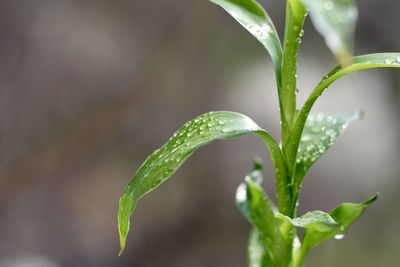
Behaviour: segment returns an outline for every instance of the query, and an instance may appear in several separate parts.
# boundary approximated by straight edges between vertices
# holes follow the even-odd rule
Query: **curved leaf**
[[[303,228],[307,229],[311,229],[323,232],[326,231],[330,231],[333,229],[339,229],[340,225],[327,213],[322,211],[315,210],[317,211],[312,211],[306,213],[300,217],[291,220],[291,221],[294,226]]]
[[[302,1],[309,11],[311,19],[316,29],[324,38],[327,45],[341,63],[351,57],[353,48],[353,40],[358,14],[356,4],[354,0],[302,0]]]
[[[249,245],[249,262],[250,266],[258,266],[262,267],[273,266],[274,258],[273,253],[274,249],[275,227],[275,217],[272,203],[260,185],[262,181],[262,166],[256,163],[254,170],[250,174],[245,177],[245,182],[239,185],[236,195],[236,202],[239,209],[243,215],[253,226],[254,228],[250,236]]]
[[[295,228],[291,221],[290,217],[289,217],[278,212],[275,219],[276,223],[275,249],[276,266],[290,266],[292,259],[293,253],[293,249],[297,239]]]
[[[343,203],[333,210],[329,212],[329,214],[337,224],[341,226],[340,228],[333,228],[324,230],[312,228],[313,229],[307,229],[304,236],[302,244],[304,252],[307,252],[310,248],[314,247],[320,243],[321,241],[329,239],[337,236],[337,238],[342,238],[343,233],[361,216],[365,209],[377,199],[377,195],[374,196],[365,201],[361,203]]]
[[[351,112],[353,113],[330,114],[319,113],[315,114],[310,114],[307,119],[301,138],[296,161],[297,167],[302,168],[306,172],[312,165],[315,162],[333,145],[336,139],[340,136],[350,123],[360,118],[362,114],[359,112]]]
[[[360,112],[351,112],[353,113],[330,114],[318,113],[309,115],[305,124],[296,158],[296,162],[293,191],[293,201],[296,201],[299,190],[304,177],[309,168],[331,147],[333,146],[336,140],[344,131],[350,123],[360,118],[361,116]],[[295,206],[295,203],[291,204]]]
[[[309,212],[299,218],[293,219],[290,221],[294,222],[302,227],[302,223],[306,228],[301,246],[294,250],[294,255],[293,266],[303,266],[305,258],[310,249],[316,246],[321,242],[333,238],[340,239],[344,238],[344,234],[347,230],[362,214],[367,207],[377,199],[377,194],[362,203],[344,203],[328,213],[320,211]]]
[[[304,6],[300,0],[287,0],[286,5],[285,36],[283,48],[284,52],[282,62],[282,87],[281,105],[282,137],[285,146],[286,137],[289,133],[289,129],[293,127],[294,116],[296,111],[297,65],[298,53],[302,37],[304,32],[303,30],[303,26],[307,13]]]
[[[250,234],[248,246],[248,259],[249,267],[267,267],[274,266],[273,263],[272,259],[264,243],[265,243],[260,232],[253,228]]]
[[[282,154],[278,145],[269,133],[261,129],[258,125],[245,115],[233,112],[211,112],[200,116],[187,123],[174,134],[166,144],[149,156],[134,175],[126,187],[124,192],[121,197],[119,203],[118,221],[121,250],[120,255],[124,249],[127,235],[129,230],[130,222],[130,217],[136,205],[138,199],[148,192],[152,191],[171,176],[196,149],[219,139],[227,139],[254,132],[258,134],[268,146],[275,168],[277,179],[287,179],[286,166]],[[281,180],[278,184],[279,189],[285,197],[281,201],[285,201],[285,205],[291,201],[289,188],[281,186],[287,182]]]
[[[212,2],[220,6],[225,10],[233,17],[248,31],[266,48],[272,59],[275,69],[278,87],[281,87],[281,70],[282,50],[280,40],[274,25],[270,18],[261,5],[254,0],[209,0]]]
[[[318,98],[334,81],[347,74],[358,71],[375,68],[400,68],[400,53],[379,53],[377,54],[371,54],[354,57],[343,64],[336,67],[327,75],[323,79],[313,91],[308,98],[298,114],[295,125],[292,131],[287,144],[286,154],[288,166],[294,166],[296,159],[297,151],[304,126],[311,109]]]

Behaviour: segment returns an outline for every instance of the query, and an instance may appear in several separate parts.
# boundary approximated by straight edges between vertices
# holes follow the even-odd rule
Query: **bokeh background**
[[[117,0],[1,0],[0,5],[0,267],[184,267],[216,266],[246,267],[246,247],[249,225],[240,215],[234,204],[235,189],[250,169],[254,157],[259,156],[267,163],[265,189],[274,197],[274,184],[270,161],[262,143],[253,135],[231,141],[215,143],[200,150],[167,182],[139,202],[125,254],[118,258],[117,213],[118,198],[130,177],[149,153],[164,143],[175,130],[192,117],[211,110],[232,110],[247,114],[275,135],[279,135],[278,105],[271,62],[262,46],[221,9],[207,1],[168,0]],[[337,82],[321,98],[314,110],[333,112],[363,110],[367,116],[361,121],[353,124],[337,143],[312,169],[302,191],[300,213],[316,209],[329,210],[344,201],[360,201],[379,191],[380,200],[371,207],[343,240],[326,242],[311,253],[307,260],[308,267],[353,266],[397,266],[400,261],[400,219],[398,204],[400,200],[400,158],[399,133],[400,73],[392,69],[367,71],[350,75]],[[400,2],[393,0],[359,0],[360,17],[356,38],[355,54],[400,50]],[[337,64],[308,19],[301,50],[299,77],[300,101],[304,99],[321,77]],[[283,32],[284,1],[261,1],[275,22],[279,33]]]

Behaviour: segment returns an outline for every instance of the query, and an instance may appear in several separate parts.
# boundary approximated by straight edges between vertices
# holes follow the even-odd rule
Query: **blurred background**
[[[234,202],[235,189],[251,167],[254,157],[259,156],[266,162],[265,189],[274,197],[274,183],[270,160],[261,141],[254,136],[247,136],[233,141],[217,142],[198,151],[168,182],[141,200],[136,210],[125,254],[118,258],[117,212],[118,198],[131,175],[151,152],[165,142],[174,131],[193,117],[211,110],[230,110],[244,113],[279,137],[278,105],[271,62],[261,45],[225,12],[207,1],[162,0],[86,0],[1,0],[0,9],[0,267],[151,267],[216,266],[246,267],[246,246],[249,226],[236,209]],[[397,266],[400,259],[400,218],[397,205],[400,200],[400,120],[400,74],[393,69],[367,71],[350,75],[340,80],[323,95],[314,110],[332,112],[363,110],[366,114],[364,119],[353,124],[337,143],[312,169],[302,189],[300,213],[314,209],[330,210],[343,201],[360,201],[379,191],[381,197],[364,215],[343,240],[326,242],[311,253],[307,260],[308,267],[359,266]],[[378,52],[400,51],[400,35],[396,33],[400,25],[400,2],[393,0],[359,0],[360,16],[356,38],[355,54]],[[308,19],[300,55],[299,84],[299,99],[303,100],[323,75],[337,64]],[[260,1],[274,20],[279,32],[283,32],[284,1]]]

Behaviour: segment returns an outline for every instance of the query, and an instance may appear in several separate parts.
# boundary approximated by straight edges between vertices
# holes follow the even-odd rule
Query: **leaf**
[[[278,217],[287,229],[293,229],[296,227],[300,227],[306,229],[306,231],[329,232],[342,229],[342,226],[335,222],[335,221],[329,214],[322,211],[312,211],[308,212],[300,217],[292,219],[289,217],[279,213],[278,212],[276,216],[278,222]],[[304,246],[302,246],[296,235],[294,237],[294,242],[292,247],[290,243],[286,243],[286,247],[290,247],[286,254],[290,253],[291,261],[292,266],[303,266],[304,258],[307,252]],[[287,266],[288,262],[283,263],[287,265],[277,265],[280,266]],[[289,257],[284,255],[281,257]],[[284,234],[289,235],[289,232]],[[290,242],[290,240],[287,241]]]
[[[278,87],[281,87],[281,71],[282,49],[278,34],[272,21],[261,5],[254,0],[209,0],[212,2],[222,7],[226,11],[248,31],[266,48],[272,59],[275,69]]]
[[[308,117],[301,137],[299,149],[297,155],[297,166],[304,169],[306,171],[329,149],[348,126],[352,122],[360,118],[362,114],[359,112],[351,112],[353,113],[330,114],[326,114],[322,113],[312,114]]]
[[[300,217],[291,220],[291,221],[294,226],[312,230],[321,231],[319,232],[331,231],[335,229],[340,229],[341,227],[328,213],[321,211],[315,210],[317,211],[314,211],[308,212]]]
[[[289,217],[278,212],[275,219],[276,223],[275,247],[275,252],[276,266],[289,266],[292,260],[294,244],[294,240],[296,241],[297,239],[294,225],[292,223]]]
[[[324,240],[326,240],[336,236],[342,237],[343,233],[345,233],[348,229],[362,214],[366,208],[376,200],[378,195],[373,196],[364,202],[360,203],[344,203],[339,206],[333,210],[329,212],[329,214],[337,224],[341,226],[340,228],[328,228],[324,230],[317,228],[308,228],[305,233],[302,245],[305,254],[310,248],[314,247]]]
[[[289,137],[290,139],[285,143],[287,144],[286,155],[288,166],[293,166],[296,160],[296,157],[299,144],[306,121],[311,109],[315,102],[330,85],[336,80],[347,74],[358,71],[375,68],[400,68],[400,53],[379,53],[377,54],[371,54],[354,57],[343,64],[336,67],[327,75],[323,79],[316,87],[310,95],[298,114],[295,125]]]
[[[130,225],[130,217],[136,205],[138,199],[144,195],[157,187],[174,173],[192,153],[200,147],[219,139],[227,139],[254,132],[258,134],[268,146],[275,166],[275,170],[277,178],[281,179],[288,179],[282,154],[278,145],[269,133],[260,128],[256,123],[246,116],[235,112],[211,112],[202,115],[188,122],[173,135],[168,142],[159,149],[153,152],[140,167],[126,187],[124,192],[121,197],[119,203],[118,222],[121,248],[120,255],[125,247],[126,239]],[[289,196],[285,198],[282,198],[281,202],[285,201],[286,205],[290,199],[290,192],[281,186],[280,191]],[[278,184],[284,184],[286,181],[282,181]]]
[[[258,249],[257,255],[249,254],[249,260],[253,266],[256,266],[258,257],[260,266],[272,266],[270,265],[274,260],[273,253],[274,247],[275,225],[275,217],[272,203],[260,185],[262,181],[262,165],[256,163],[252,172],[245,177],[245,182],[239,185],[236,194],[236,202],[239,209],[249,222],[254,226],[254,230],[251,236],[249,245],[253,247],[262,247],[262,250]]]
[[[294,200],[295,200],[304,177],[309,168],[331,147],[333,146],[336,140],[344,131],[350,123],[360,118],[362,113],[358,112],[351,112],[353,113],[329,114],[318,113],[316,114],[310,114],[307,119],[301,138],[299,148],[297,154],[293,189],[294,191]]]
[[[353,41],[358,14],[355,0],[302,0],[302,1],[309,11],[311,19],[316,29],[324,38],[327,45],[335,55],[341,64],[350,57],[351,57],[353,48]]]
[[[282,137],[283,141],[285,141],[290,129],[292,128],[292,124],[296,110],[296,92],[297,70],[297,63],[299,48],[301,43],[301,39],[304,33],[303,28],[304,23],[307,13],[304,6],[300,0],[288,0],[286,3],[286,13],[284,41],[283,47],[282,72],[282,83],[283,87],[281,91],[280,98],[281,119]],[[290,170],[291,166],[288,166],[290,171]]]
[[[263,239],[261,235],[256,229],[252,229],[249,240],[248,247],[248,257],[249,267],[269,267],[274,266],[274,264],[271,257],[267,251],[263,241]]]

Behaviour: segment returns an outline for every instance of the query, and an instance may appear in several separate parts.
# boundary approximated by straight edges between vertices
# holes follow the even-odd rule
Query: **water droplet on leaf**
[[[337,240],[340,240],[344,238],[346,236],[343,234],[338,234],[333,237]]]

